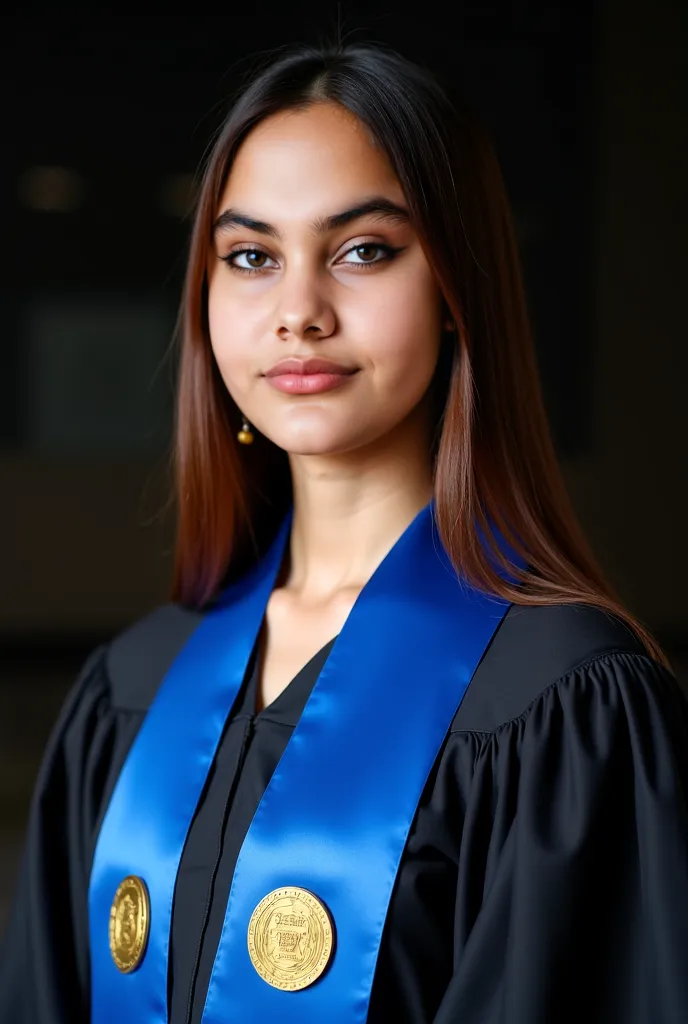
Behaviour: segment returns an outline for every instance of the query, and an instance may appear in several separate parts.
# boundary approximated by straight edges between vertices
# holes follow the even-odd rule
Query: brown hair
[[[620,619],[660,663],[672,667],[650,632],[624,608],[604,577],[572,510],[552,442],[539,381],[510,210],[495,154],[481,129],[467,112],[452,103],[433,76],[400,56],[379,47],[360,45],[320,49],[301,47],[276,58],[241,92],[213,146],[202,180],[190,248],[181,319],[182,346],[176,411],[174,460],[177,524],[172,600],[200,608],[263,553],[292,499],[287,453],[259,434],[250,449],[236,442],[241,417],[222,381],[211,350],[207,317],[206,261],[217,207],[235,152],[252,127],[275,112],[326,100],[346,107],[367,126],[393,165],[408,202],[412,220],[458,330],[444,336],[433,382],[437,424],[432,446],[437,526],[453,565],[476,587],[520,605],[591,604]],[[492,523],[528,564],[523,572],[506,562],[492,536]],[[509,583],[491,562],[490,552],[517,582]],[[480,529],[488,541],[487,550],[479,538]]]

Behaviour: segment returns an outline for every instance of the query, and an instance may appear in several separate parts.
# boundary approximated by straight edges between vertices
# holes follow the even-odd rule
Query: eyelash
[[[403,247],[393,247],[383,243],[360,243],[343,252],[342,257],[363,247],[371,247],[379,250],[384,253],[382,258],[367,262],[345,264],[351,267],[355,267],[357,270],[367,268],[392,259],[401,251]],[[273,268],[256,268],[240,267],[233,262],[234,258],[240,255],[248,253],[257,253],[269,255],[257,247],[246,247],[241,249],[234,250],[220,258],[231,270],[241,274],[256,274]]]

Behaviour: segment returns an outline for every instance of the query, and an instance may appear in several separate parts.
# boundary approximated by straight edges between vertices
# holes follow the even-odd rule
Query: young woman
[[[678,1024],[688,1019],[688,707],[660,647],[611,593],[574,519],[553,452],[539,388],[510,217],[495,157],[480,131],[423,70],[384,50],[360,46],[284,53],[243,90],[212,150],[200,191],[186,282],[176,428],[177,545],[173,599],[90,656],[49,745],[32,806],[26,854],[0,966],[0,1020],[9,1024],[231,1024],[253,1021],[422,1024]]]

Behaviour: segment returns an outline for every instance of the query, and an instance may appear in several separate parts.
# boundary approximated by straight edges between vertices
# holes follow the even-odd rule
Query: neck
[[[294,499],[294,514],[283,585],[293,599],[306,603],[321,603],[335,599],[345,591],[359,591],[415,517],[433,496],[433,481],[428,450],[427,431],[422,429],[417,418],[412,416],[391,435],[372,446],[335,456],[290,456]]]

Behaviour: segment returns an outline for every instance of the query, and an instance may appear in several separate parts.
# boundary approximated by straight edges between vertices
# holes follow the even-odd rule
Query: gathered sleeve
[[[105,795],[138,726],[140,716],[113,709],[105,664],[106,647],[97,648],[88,658],[53,730],[36,782],[30,809],[24,849],[14,900],[0,949],[0,1023],[5,1024],[36,1024],[44,1021],[53,1024],[85,1024],[89,1019],[88,885],[97,829]]]
[[[688,1021],[688,702],[674,677],[659,664],[641,654],[619,652],[599,657],[552,684],[515,720],[486,735],[452,735],[457,763],[472,751],[473,771],[463,810],[454,927],[454,970],[434,1024],[684,1024]]]

